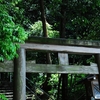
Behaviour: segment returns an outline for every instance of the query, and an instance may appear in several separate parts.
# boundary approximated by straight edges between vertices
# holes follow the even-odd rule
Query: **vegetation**
[[[42,26],[43,28],[42,23],[41,21],[38,21],[34,23],[35,24],[30,25],[30,33],[31,31],[30,35],[32,36],[36,36],[43,37],[43,31]],[[52,29],[52,25],[50,25],[50,24],[46,22],[47,29],[48,33],[48,37],[51,38],[55,38],[59,37],[59,32],[55,30]]]
[[[11,5],[9,4],[11,3],[5,4],[7,3],[3,4],[3,1],[0,1],[1,2],[0,7],[0,21],[1,19],[0,26],[0,61],[3,61],[5,59],[11,60],[12,59],[16,56],[17,56],[16,50],[17,50],[19,46],[18,43],[20,43],[25,42],[23,41],[27,38],[28,34],[25,30],[24,27],[21,26],[21,25],[14,22],[14,17],[10,15],[7,9],[9,8],[7,8],[8,6],[7,7],[8,4]]]
[[[48,38],[59,38],[76,39],[80,39],[85,40],[83,39],[94,40],[100,40],[100,0],[41,0],[41,5],[39,0],[0,0],[0,51],[0,61],[4,61],[5,59],[9,60],[13,59],[18,56],[16,52],[19,47],[19,43],[24,43],[25,39],[27,39],[29,35],[30,36],[41,36],[39,37],[47,36],[43,33],[46,32]],[[62,84],[60,84],[59,82],[61,75],[55,74],[51,74],[47,81],[47,75],[42,73],[37,73],[39,74],[27,74],[27,77],[38,86],[42,87],[44,89],[42,84],[46,83],[48,87],[46,87],[46,88],[50,87],[47,92],[55,98],[59,96],[59,100],[64,100],[61,92],[58,93],[58,89],[63,92],[62,88]],[[67,84],[68,95],[69,100],[73,100],[73,95],[76,99],[74,100],[76,100],[79,95],[75,93],[81,93],[83,89],[84,90],[85,90],[84,85],[81,84],[76,86],[77,82],[87,76],[83,75],[75,75],[69,74],[65,77],[65,81],[67,78],[68,82],[68,84],[66,81],[64,88]],[[88,64],[92,61],[94,61],[94,56],[74,55],[69,55],[69,64]],[[27,52],[27,60],[36,60],[36,63],[46,63],[47,58],[46,53],[40,52],[34,52],[30,51],[32,52]],[[52,53],[50,54],[52,63],[57,64],[58,64],[58,57],[57,53]],[[39,8],[43,8],[42,10]],[[32,83],[28,83],[28,85],[30,84]],[[78,99],[82,100],[82,98]],[[61,82],[62,83],[62,79]]]
[[[4,94],[0,94],[0,99],[3,100],[8,100],[5,96]]]

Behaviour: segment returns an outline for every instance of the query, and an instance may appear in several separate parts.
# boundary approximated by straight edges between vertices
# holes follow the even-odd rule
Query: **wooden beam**
[[[98,68],[96,64],[89,66],[83,66],[79,65],[81,66],[77,65],[58,65],[52,64],[54,65],[50,64],[34,64],[34,62],[28,61],[26,64],[26,72],[29,73],[67,73],[82,74],[98,74]],[[3,63],[0,63],[0,72],[13,72],[13,63],[11,62],[7,62]]]
[[[97,74],[98,73],[98,69],[97,66],[81,66],[75,65],[77,66],[73,65],[64,65],[66,66],[62,65],[54,65],[46,64],[48,65],[42,64],[36,64],[32,65],[29,63],[27,68],[27,72],[40,73],[75,73],[79,74],[77,73],[82,74],[82,73],[85,74]]]
[[[43,44],[29,43],[24,43],[26,44],[21,44],[21,47],[25,49],[30,49],[39,50],[40,52],[40,50],[44,51],[53,52],[57,52],[70,53],[84,54],[96,54],[100,53],[100,48],[85,47],[73,46],[66,46],[58,45],[44,44]]]
[[[27,41],[25,42],[28,43],[26,42],[31,43],[35,43],[48,44],[52,44],[61,45],[74,46],[82,46],[91,47],[95,47],[100,48],[100,41],[84,40],[82,40],[70,39],[56,38],[52,38],[38,37],[29,37]]]
[[[25,53],[25,49],[20,48],[18,51],[18,53],[19,57],[17,58],[15,58],[14,63],[14,99],[12,100],[26,100],[26,60]],[[7,66],[7,70],[9,67],[10,66]]]
[[[14,66],[13,61],[7,61],[3,62],[0,62],[0,72],[14,72]]]

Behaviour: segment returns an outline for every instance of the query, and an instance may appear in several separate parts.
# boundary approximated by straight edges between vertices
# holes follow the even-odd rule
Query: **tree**
[[[65,1],[67,0],[62,0],[61,9],[61,17],[60,28],[61,26],[60,31],[60,38],[65,38],[66,37],[65,33],[66,35],[66,30],[65,32],[66,27],[67,17],[66,18],[67,14],[67,13],[65,9],[68,9],[68,5],[67,7],[68,3],[69,0]],[[62,82],[62,98],[60,99],[64,100],[68,100],[68,74],[61,74],[61,78],[62,79],[58,80]],[[67,57],[66,61],[69,61]],[[69,54],[65,54],[63,55],[67,55]],[[67,64],[68,64],[68,63],[67,62]],[[59,88],[59,87],[58,86],[58,88]]]
[[[44,0],[40,0],[40,4],[41,16],[42,23],[43,29],[43,35],[44,37],[48,37],[48,35],[46,23],[46,19],[44,5]],[[48,92],[49,90],[49,88],[47,87],[49,87],[48,84],[48,80],[50,79],[51,75],[52,74],[47,74],[47,77],[44,83],[42,84],[44,91]],[[51,56],[50,53],[46,53],[46,63],[48,64],[52,64]],[[45,96],[45,98],[46,98],[46,97]]]

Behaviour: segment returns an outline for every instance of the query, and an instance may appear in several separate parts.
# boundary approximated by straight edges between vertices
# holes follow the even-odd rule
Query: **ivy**
[[[6,5],[0,4],[0,61],[4,61],[2,60],[6,59],[10,60],[17,56],[17,53],[16,52],[19,47],[19,43],[24,43],[24,40],[27,39],[28,35],[28,34],[25,30],[21,25],[17,24],[14,22],[14,18],[11,16],[9,14],[5,6]]]

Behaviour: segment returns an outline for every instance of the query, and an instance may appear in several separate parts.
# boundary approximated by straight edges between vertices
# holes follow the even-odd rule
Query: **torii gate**
[[[0,72],[14,72],[14,100],[25,100],[26,98],[26,72],[43,73],[76,73],[81,74],[79,73],[88,74],[99,74],[100,70],[100,42],[98,41],[90,41],[86,40],[84,41],[80,40],[76,40],[60,39],[45,38],[39,37],[32,37],[28,39],[25,44],[21,44],[21,46],[18,52],[19,57],[14,60],[14,66],[11,62],[5,63],[0,63]],[[96,56],[96,60],[97,66],[96,64],[89,66],[85,66],[67,65],[61,65],[43,64],[34,64],[31,62],[26,62],[26,58],[25,51],[29,49],[38,51],[53,52],[69,53],[76,54],[83,54],[87,55],[88,54],[94,55]],[[99,77],[99,84],[100,82],[100,75]]]

